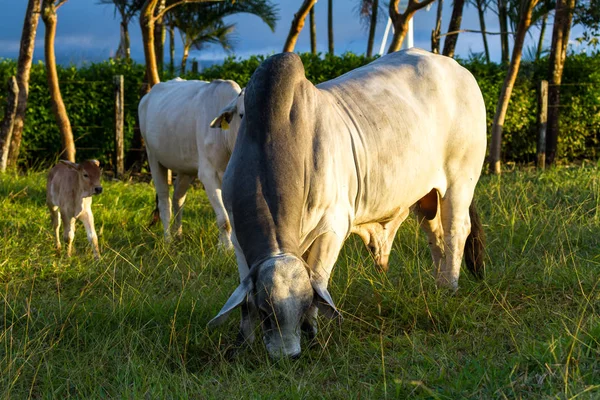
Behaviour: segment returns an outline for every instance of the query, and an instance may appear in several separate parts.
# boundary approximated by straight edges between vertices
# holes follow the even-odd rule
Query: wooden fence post
[[[121,179],[124,173],[124,79],[123,75],[116,75],[114,78],[115,111],[115,153],[114,157],[115,173],[117,178]]]
[[[8,83],[8,90],[7,99],[4,117],[0,126],[0,172],[5,172],[7,164],[8,154],[11,141],[14,122],[18,101],[19,88],[17,82],[16,77],[12,76]]]
[[[538,130],[537,157],[537,169],[545,169],[546,147],[547,116],[548,114],[548,80],[541,80],[538,96]]]

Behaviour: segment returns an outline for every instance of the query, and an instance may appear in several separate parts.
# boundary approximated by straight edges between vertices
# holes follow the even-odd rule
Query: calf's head
[[[209,322],[209,327],[216,326],[223,322],[234,309],[244,303],[253,308],[252,312],[259,315],[265,345],[269,354],[273,358],[289,357],[294,358],[299,356],[301,351],[300,338],[300,327],[305,318],[311,318],[306,314],[313,304],[317,306],[322,313],[330,318],[341,317],[332,300],[326,288],[327,283],[311,275],[307,266],[301,259],[290,255],[280,255],[266,260],[252,268],[247,276],[234,292],[216,317]]]
[[[60,163],[64,164],[70,169],[77,172],[80,188],[81,188],[83,197],[88,197],[93,195],[102,193],[103,189],[100,182],[102,172],[99,166],[99,161],[95,160],[88,160],[78,164],[65,160],[61,160]]]

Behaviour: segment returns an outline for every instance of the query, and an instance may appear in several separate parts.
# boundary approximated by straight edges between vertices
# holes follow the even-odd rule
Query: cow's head
[[[95,160],[87,160],[80,164],[78,164],[64,160],[60,160],[60,163],[77,172],[81,190],[82,190],[82,197],[88,197],[93,195],[102,193],[103,189],[100,182],[102,172],[99,161]]]
[[[242,89],[239,95],[229,103],[226,107],[222,109],[218,117],[217,117],[210,123],[210,127],[214,128],[218,128],[232,132],[235,139],[239,130],[244,113],[244,99],[245,89]]]
[[[271,358],[290,357],[295,358],[299,356],[301,351],[300,338],[300,327],[305,318],[309,318],[307,312],[312,305],[316,305],[323,314],[331,318],[341,317],[333,302],[324,282],[312,276],[306,264],[300,259],[291,255],[283,255],[270,258],[252,268],[249,274],[234,292],[216,317],[209,322],[209,327],[216,326],[223,322],[232,311],[243,303],[255,308],[260,317],[263,334],[263,340]]]

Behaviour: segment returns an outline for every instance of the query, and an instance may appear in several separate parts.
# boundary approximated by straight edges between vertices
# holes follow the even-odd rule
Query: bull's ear
[[[325,284],[319,281],[311,280],[312,286],[314,290],[314,296],[313,301],[321,313],[327,317],[331,319],[338,318],[336,319],[342,320],[343,318],[340,312],[339,312],[334,304]]]
[[[229,124],[233,118],[234,110],[226,109],[220,114],[220,115],[211,122],[210,127],[214,128],[229,129]]]
[[[246,299],[249,294],[251,294],[253,286],[252,280],[248,277],[239,285],[227,301],[220,311],[208,324],[208,328],[213,328],[223,323],[227,318],[232,311],[243,303]]]
[[[79,170],[80,167],[79,164],[74,163],[67,160],[59,160],[59,163],[63,164],[70,168],[70,169]]]
[[[100,166],[100,162],[98,160],[94,159],[90,160],[89,161],[94,164],[98,167]]]

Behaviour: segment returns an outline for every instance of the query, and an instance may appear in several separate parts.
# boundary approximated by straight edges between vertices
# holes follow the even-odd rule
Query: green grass
[[[45,206],[45,173],[0,176],[0,395],[4,398],[291,398],[484,398],[600,398],[600,169],[596,167],[554,169],[543,173],[520,170],[499,177],[484,176],[475,194],[488,239],[485,279],[479,283],[463,272],[457,294],[436,290],[430,273],[431,261],[427,244],[413,219],[406,220],[396,239],[387,275],[378,273],[358,237],[348,239],[333,273],[330,292],[345,318],[341,324],[321,319],[317,342],[310,349],[304,341],[301,360],[272,362],[259,340],[232,360],[226,356],[237,335],[238,313],[219,329],[208,331],[206,326],[238,284],[235,256],[217,248],[217,232],[212,211],[202,189],[190,190],[184,216],[184,238],[175,245],[164,246],[160,225],[148,229],[154,196],[151,184],[104,182],[105,192],[94,199],[93,206],[102,254],[101,260],[94,261],[81,224],[77,225],[74,257],[57,256],[52,244],[49,215]]]

